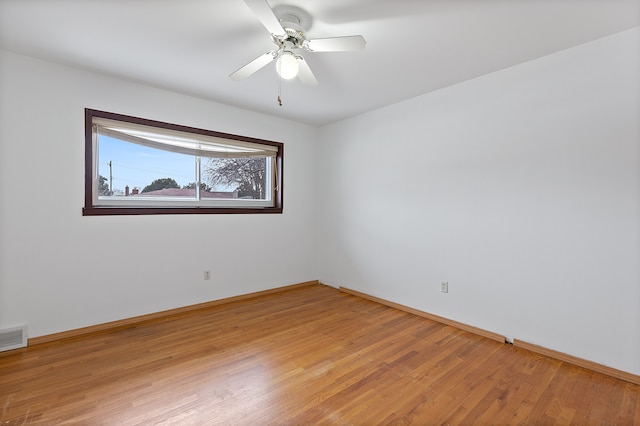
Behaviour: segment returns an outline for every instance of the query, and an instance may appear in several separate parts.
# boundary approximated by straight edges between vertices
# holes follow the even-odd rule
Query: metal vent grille
[[[0,330],[0,352],[23,347],[27,347],[27,330],[25,325],[21,327],[12,328],[8,329]]]

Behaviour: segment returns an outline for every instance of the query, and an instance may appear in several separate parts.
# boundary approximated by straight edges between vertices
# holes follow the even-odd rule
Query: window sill
[[[129,215],[154,215],[171,214],[175,215],[190,214],[281,214],[284,209],[277,207],[251,208],[215,207],[84,207],[82,215],[85,216]]]

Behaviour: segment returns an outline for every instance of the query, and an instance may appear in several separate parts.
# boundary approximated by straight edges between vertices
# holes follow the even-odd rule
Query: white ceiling
[[[640,0],[268,0],[271,6],[286,4],[302,7],[313,16],[313,24],[306,34],[311,38],[361,34],[368,41],[364,51],[345,53],[303,53],[320,82],[319,86],[305,86],[297,81],[282,82],[283,107],[277,105],[278,80],[273,63],[245,80],[232,82],[228,74],[274,47],[269,35],[243,0],[0,0],[0,48],[10,51],[96,71],[162,88],[248,109],[317,125],[325,124],[432,91],[640,25]]]

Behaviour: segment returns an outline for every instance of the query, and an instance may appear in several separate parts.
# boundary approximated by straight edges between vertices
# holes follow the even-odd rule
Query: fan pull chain
[[[281,94],[281,80],[280,76],[277,76],[278,80],[278,94],[277,99],[279,106],[283,106]]]

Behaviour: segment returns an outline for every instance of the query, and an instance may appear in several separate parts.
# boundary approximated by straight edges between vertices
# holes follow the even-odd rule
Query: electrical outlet
[[[203,273],[203,280],[210,280],[211,278],[211,274],[210,270],[204,270]]]
[[[442,293],[448,293],[448,281],[441,281],[441,285],[440,290]]]

